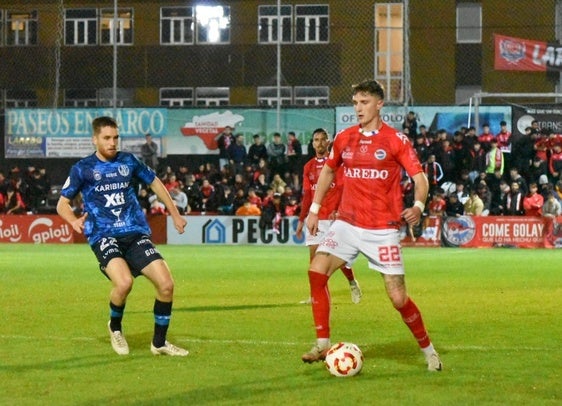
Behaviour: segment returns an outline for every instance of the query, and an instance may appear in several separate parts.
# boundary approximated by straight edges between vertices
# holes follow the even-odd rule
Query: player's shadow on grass
[[[279,308],[298,307],[300,304],[287,303],[283,304],[257,304],[235,305],[223,305],[201,306],[184,307],[174,308],[173,312],[199,312],[222,311],[238,311],[242,310],[263,309]]]

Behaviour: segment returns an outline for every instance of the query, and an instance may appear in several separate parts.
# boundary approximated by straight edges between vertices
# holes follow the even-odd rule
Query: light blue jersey
[[[146,217],[138,201],[133,180],[137,179],[146,184],[151,184],[156,176],[154,171],[139,161],[133,154],[119,151],[112,161],[103,161],[93,154],[77,162],[71,169],[70,174],[63,187],[61,195],[72,200],[81,192],[84,205],[84,212],[88,213],[84,226],[84,234],[91,246],[104,237],[119,237],[137,233],[150,235],[151,233]]]

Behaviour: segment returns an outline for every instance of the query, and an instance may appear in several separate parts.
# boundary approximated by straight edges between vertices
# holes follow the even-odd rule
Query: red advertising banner
[[[560,71],[562,68],[562,59],[558,56],[562,49],[559,44],[552,44],[542,41],[523,39],[494,34],[495,55],[494,64],[494,69],[499,70],[530,71],[542,71],[553,70]]]
[[[70,225],[58,216],[52,215],[4,215],[0,217],[0,243],[74,243],[73,233],[74,233]]]
[[[416,227],[411,227],[403,226],[401,229],[401,245],[407,247],[413,246],[420,247],[441,247],[441,240],[442,218],[437,216],[429,216],[424,218],[420,225]]]
[[[449,246],[468,247],[508,247],[531,248],[554,248],[562,247],[562,217],[552,218],[517,216],[465,216],[456,218],[446,218],[443,223],[442,231],[444,244]]]

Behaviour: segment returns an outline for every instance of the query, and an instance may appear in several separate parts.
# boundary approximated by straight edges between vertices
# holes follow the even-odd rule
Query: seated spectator
[[[20,192],[13,186],[9,185],[6,190],[6,195],[3,195],[3,199],[0,201],[2,204],[0,208],[0,213],[11,214],[17,215],[18,214],[26,214],[26,207]]]
[[[527,216],[542,216],[542,208],[544,201],[543,196],[538,193],[538,188],[537,184],[533,182],[529,186],[529,193],[524,197],[523,204],[526,217]]]
[[[273,198],[264,205],[260,219],[259,227],[263,229],[267,229],[271,228],[275,234],[279,234],[282,217],[284,216],[284,206],[281,201],[281,193],[274,193]]]
[[[196,181],[194,174],[188,174],[186,177],[186,183],[183,189],[188,199],[188,211],[200,211],[202,204],[202,196],[199,185]]]
[[[189,212],[188,199],[187,195],[177,186],[172,188],[169,192],[172,199],[179,212],[181,215],[185,214]]]
[[[141,207],[142,211],[146,214],[148,214],[149,213],[151,208],[151,204],[149,200],[149,194],[147,189],[142,187],[139,191],[137,198]]]
[[[444,198],[444,190],[439,187],[434,190],[434,193],[429,203],[428,207],[428,211],[430,216],[437,216],[442,217],[445,211],[446,207],[446,202]]]
[[[510,185],[510,192],[506,196],[503,206],[504,208],[503,215],[510,216],[521,216],[525,214],[523,203],[524,196],[520,189],[520,184],[516,181],[512,181]]]
[[[478,194],[477,190],[473,189],[470,193],[469,198],[464,205],[464,215],[477,216],[482,215],[484,208],[484,204]]]
[[[298,216],[300,213],[300,205],[297,200],[297,196],[290,196],[288,199],[287,203],[285,206],[285,216]]]
[[[166,215],[166,209],[164,204],[158,200],[157,196],[156,195],[152,195],[149,199],[150,204],[151,204],[149,213],[152,215]]]
[[[262,205],[262,199],[256,193],[255,189],[253,188],[249,188],[248,193],[248,199],[251,203],[256,205],[257,207],[261,209]]]
[[[459,217],[463,215],[464,213],[464,208],[463,204],[459,201],[457,193],[453,193],[449,195],[446,205],[445,212],[446,216],[451,217]]]
[[[260,216],[262,212],[261,211],[261,210],[257,205],[253,203],[248,199],[247,198],[243,205],[238,208],[235,213],[235,215],[240,216]]]
[[[232,210],[234,214],[238,209],[244,205],[248,198],[245,193],[243,189],[237,189],[235,192],[232,204]]]
[[[542,216],[547,217],[556,217],[562,215],[562,208],[561,204],[557,199],[554,193],[551,192],[544,203],[542,207]]]

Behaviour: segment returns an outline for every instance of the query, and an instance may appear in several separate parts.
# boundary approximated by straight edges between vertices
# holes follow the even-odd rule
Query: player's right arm
[[[82,234],[84,229],[84,223],[88,214],[86,213],[79,217],[75,215],[71,204],[71,200],[63,196],[60,196],[56,208],[57,212],[63,219],[69,223],[76,232]]]
[[[321,204],[335,177],[335,170],[325,163],[322,169],[317,183],[313,201],[309,209],[309,213],[306,222],[307,228],[312,235],[316,235],[318,228],[318,214]]]

